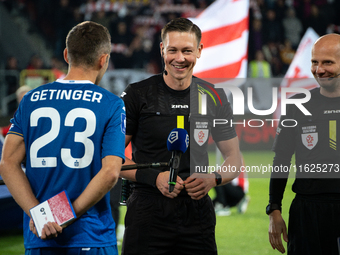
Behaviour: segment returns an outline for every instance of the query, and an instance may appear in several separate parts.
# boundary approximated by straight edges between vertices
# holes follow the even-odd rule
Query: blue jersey
[[[59,80],[39,87],[27,93],[20,104],[18,109],[11,121],[12,126],[8,134],[16,134],[24,137],[26,152],[26,174],[35,195],[41,203],[63,190],[66,190],[72,202],[80,195],[94,176],[98,173],[102,166],[101,159],[109,155],[120,156],[124,161],[125,125],[125,109],[123,101],[113,94],[89,81],[79,81]],[[105,197],[72,224],[63,230],[63,233],[54,239],[43,241],[35,236],[29,229],[29,218],[25,213],[24,220],[24,230],[25,248],[54,247],[101,247],[110,246],[116,244],[115,225],[111,213],[108,193]]]

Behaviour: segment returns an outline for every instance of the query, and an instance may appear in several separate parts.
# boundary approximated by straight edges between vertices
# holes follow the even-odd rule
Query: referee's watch
[[[214,172],[212,173],[216,175],[215,176],[216,186],[220,185],[222,182],[222,178],[220,174],[216,172]]]
[[[281,206],[277,204],[269,203],[267,207],[266,208],[266,214],[268,215],[275,210],[279,210],[281,213],[282,209]]]

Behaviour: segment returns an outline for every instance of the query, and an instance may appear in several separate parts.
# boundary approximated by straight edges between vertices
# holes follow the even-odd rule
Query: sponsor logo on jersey
[[[187,109],[190,107],[187,105],[171,105],[171,108],[174,109],[179,109],[177,108],[181,109],[182,108]]]
[[[306,126],[302,127],[302,132],[301,136],[302,138],[302,142],[305,147],[310,150],[314,148],[318,142],[318,138],[317,127],[314,125],[310,125],[312,126]]]
[[[324,114],[335,114],[333,113],[338,114],[340,113],[340,110],[324,110]]]
[[[201,146],[207,142],[209,134],[209,130],[207,129],[195,129],[194,132],[194,138],[196,142],[199,146]]]

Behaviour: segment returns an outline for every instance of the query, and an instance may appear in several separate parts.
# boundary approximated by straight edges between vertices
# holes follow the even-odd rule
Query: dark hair
[[[81,65],[89,66],[93,66],[101,54],[110,54],[111,50],[111,37],[109,32],[107,28],[97,23],[90,21],[86,21],[77,25],[71,29],[66,38],[66,47],[68,51],[68,58],[71,64],[76,66]]]
[[[194,33],[196,36],[197,41],[197,45],[198,47],[201,41],[201,32],[200,28],[188,19],[184,18],[177,18],[172,20],[164,26],[161,32],[161,38],[164,43],[167,33],[172,32],[185,32]]]

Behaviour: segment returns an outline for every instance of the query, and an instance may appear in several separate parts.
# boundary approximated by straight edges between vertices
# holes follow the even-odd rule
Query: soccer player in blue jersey
[[[64,57],[69,66],[68,73],[65,78],[39,87],[26,94],[12,120],[12,126],[5,140],[0,168],[0,173],[14,198],[24,211],[24,242],[27,254],[83,254],[117,254],[115,227],[109,204],[109,191],[117,181],[124,158],[125,120],[125,110],[123,101],[113,94],[97,86],[108,66],[111,46],[111,37],[106,28],[94,22],[83,22],[74,27],[67,36]],[[41,238],[36,235],[36,230],[29,212],[31,208],[64,190],[67,191],[77,217],[75,221],[66,227],[61,227],[55,223],[50,222],[44,226]],[[20,165],[23,160],[26,165],[26,175],[21,169]]]

